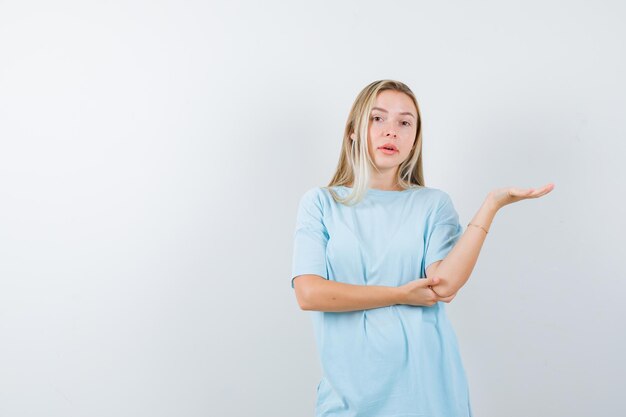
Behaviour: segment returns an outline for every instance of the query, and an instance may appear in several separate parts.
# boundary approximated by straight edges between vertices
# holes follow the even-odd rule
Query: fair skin
[[[376,167],[371,171],[369,187],[374,189],[387,190],[403,190],[396,182],[396,175],[399,165],[408,158],[415,142],[417,131],[417,111],[413,102],[406,94],[393,90],[386,90],[379,93],[373,105],[368,130],[368,145],[370,157]],[[381,147],[388,143],[392,144],[397,148],[397,152],[390,154],[384,152]]]
[[[294,287],[299,305],[304,310],[337,312],[361,310],[399,304],[422,306],[431,306],[440,301],[450,303],[460,288],[467,282],[476,263],[486,235],[485,231],[478,227],[468,226],[455,245],[444,259],[427,266],[425,279],[417,279],[398,287],[348,284],[325,279],[316,275],[303,275],[294,280]],[[375,165],[371,175],[370,187],[382,190],[402,190],[395,181],[398,167],[410,154],[416,135],[416,109],[411,99],[403,93],[391,90],[385,90],[379,94],[373,107],[368,132],[368,143],[371,157]],[[554,190],[554,184],[549,183],[541,188],[524,189],[515,187],[498,188],[489,192],[481,206],[470,223],[479,225],[488,231],[497,212],[507,205],[527,199],[536,199]],[[387,155],[379,147],[389,143],[395,145],[398,151]]]

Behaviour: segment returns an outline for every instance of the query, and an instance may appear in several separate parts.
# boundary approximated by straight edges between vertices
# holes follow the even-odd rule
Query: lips
[[[390,150],[395,151],[397,152],[398,150],[396,146],[390,143],[388,143],[383,145],[377,148],[380,149],[386,149]]]

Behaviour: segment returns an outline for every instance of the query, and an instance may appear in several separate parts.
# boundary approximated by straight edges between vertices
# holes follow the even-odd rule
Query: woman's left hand
[[[539,189],[532,188],[526,189],[522,189],[514,187],[499,188],[494,190],[489,193],[488,198],[493,205],[498,209],[499,209],[509,204],[526,199],[540,197],[548,193],[554,189],[554,183],[548,183],[548,184]]]

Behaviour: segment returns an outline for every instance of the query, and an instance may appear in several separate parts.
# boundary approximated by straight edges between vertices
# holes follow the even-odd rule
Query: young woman
[[[491,191],[464,232],[450,197],[442,190],[426,187],[422,171],[422,122],[417,101],[409,87],[399,81],[381,80],[366,86],[356,98],[347,121],[337,170],[328,186],[309,189],[300,199],[296,223],[291,283],[301,309],[312,311],[317,346],[324,374],[317,388],[316,416],[351,417],[459,417],[472,415],[468,386],[455,334],[446,314],[445,303],[449,303],[469,278],[496,212],[505,205],[525,199],[539,197],[554,189],[553,183],[538,189],[501,188]]]

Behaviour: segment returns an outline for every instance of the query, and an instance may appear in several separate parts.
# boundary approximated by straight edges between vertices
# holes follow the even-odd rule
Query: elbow
[[[298,298],[298,304],[301,310],[303,311],[307,311],[312,310],[312,308],[308,302],[306,300]]]
[[[315,297],[315,288],[307,288],[307,290],[303,291],[301,295],[299,296],[298,301],[301,310],[306,311],[323,311],[321,305],[317,300],[319,300],[319,297]]]
[[[447,298],[455,294],[457,294],[447,290],[443,290],[438,288],[437,289],[433,289],[439,298]]]
[[[315,301],[319,299],[319,297],[316,297],[316,290],[315,286],[307,286],[302,292],[298,300],[299,305],[301,310],[306,311],[320,311],[320,305]]]
[[[298,304],[301,310],[305,311],[312,310],[313,308],[310,301],[310,290],[309,286],[301,285],[295,289],[296,297]]]
[[[317,290],[318,283],[325,281],[325,278],[313,275],[307,275],[294,281],[294,287],[298,304],[301,310],[307,311],[316,309],[316,306],[313,301]]]
[[[448,280],[444,279],[440,279],[440,283],[432,286],[432,290],[441,298],[446,298],[456,294],[458,292],[459,288],[454,287]]]
[[[298,301],[299,306],[302,311],[319,311],[319,308],[315,306],[316,305],[306,300],[299,301],[301,300]]]
[[[308,300],[305,294],[303,294],[301,290],[300,292],[296,291],[296,297],[298,304],[299,308],[304,311],[310,310],[311,308],[309,304]]]

